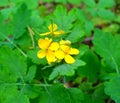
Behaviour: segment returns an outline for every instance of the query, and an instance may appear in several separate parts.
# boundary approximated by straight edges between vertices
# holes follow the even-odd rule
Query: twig
[[[32,29],[28,26],[27,26],[31,39],[32,42],[32,46],[29,48],[33,49],[35,46],[34,38],[33,35],[35,34]]]

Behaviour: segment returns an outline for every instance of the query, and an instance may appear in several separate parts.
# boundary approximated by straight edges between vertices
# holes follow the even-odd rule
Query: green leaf
[[[79,4],[83,1],[81,0],[73,0],[75,1],[71,0],[67,0],[69,3],[74,4]]]
[[[83,103],[81,102],[84,98],[83,94],[81,90],[77,88],[69,88],[68,91],[70,95],[71,101],[72,99],[71,103]]]
[[[33,0],[35,1],[31,0],[24,0],[26,1],[23,0],[27,6],[29,8],[27,9],[32,9],[37,8],[37,7],[39,3],[38,4],[39,0]]]
[[[0,102],[3,103],[11,103],[10,99],[11,101],[11,98],[14,98],[14,94],[18,93],[17,92],[17,87],[14,85],[9,85],[5,84],[7,85],[4,84],[0,84]],[[11,95],[8,95],[9,94]]]
[[[83,98],[83,95],[81,90],[79,89],[74,88],[72,89],[67,89],[65,88],[61,85],[55,84],[57,85],[49,86],[51,87],[46,87],[45,91],[41,92],[39,100],[39,103],[82,103],[80,102]]]
[[[98,3],[98,7],[101,8],[110,8],[114,6],[115,6],[115,1],[113,0],[99,0]]]
[[[63,65],[60,65],[54,68],[53,72],[50,74],[49,79],[50,80],[51,80],[58,76],[59,75],[63,75],[72,76],[75,72],[73,68],[70,68],[70,65],[65,64],[61,64]]]
[[[61,3],[66,4],[67,2],[67,0],[53,0],[57,3]],[[44,1],[48,1],[50,0],[46,0]]]
[[[29,98],[25,95],[23,93],[22,88],[21,91],[18,91],[18,87],[14,84],[16,83],[11,84],[9,83],[3,83],[5,84],[0,84],[0,102],[3,103],[11,103],[12,100],[12,103],[30,103],[29,100]]]
[[[65,15],[67,15],[67,9],[60,5],[58,5],[55,10],[54,13],[55,16],[60,16],[58,17]]]
[[[83,99],[82,103],[94,103],[90,94],[84,94],[84,101]]]
[[[78,75],[85,77],[87,77],[88,81],[92,82],[96,82],[96,81],[98,78],[98,74],[100,70],[100,63],[98,57],[91,51],[89,50],[86,52],[85,53],[81,58],[82,60],[86,62],[86,65],[82,67],[79,67],[77,70]]]
[[[108,19],[112,20],[115,19],[115,14],[111,11],[106,9],[100,8],[102,9],[99,9],[97,13],[98,13],[98,15],[104,19]]]
[[[1,65],[0,72],[0,84],[9,83],[13,83],[17,81],[17,75],[14,75],[12,71],[11,71],[7,68],[3,68]]]
[[[58,5],[60,6],[57,6],[53,14],[52,18],[55,18],[53,19],[54,23],[55,23],[60,26],[59,27],[59,28],[65,31],[68,31],[72,26],[72,22],[75,21],[76,17],[75,15],[76,9],[72,9],[71,12],[70,10],[68,14],[66,8],[63,8],[65,7]]]
[[[119,49],[120,51],[120,45],[119,40],[120,38],[116,38],[114,37],[109,33],[105,33],[100,30],[95,30],[94,38],[93,42],[94,44],[95,50],[102,58],[103,56],[103,58],[106,62],[106,63],[110,68],[115,69],[118,74],[119,74],[120,64],[119,59],[120,61]]]
[[[22,88],[23,94],[27,95],[27,97],[32,98],[32,99],[38,97],[40,92],[41,92],[41,88],[40,88],[38,83],[38,86],[33,85],[35,84],[31,85],[32,84],[28,85],[30,84],[27,85],[23,87],[25,88]]]
[[[107,32],[111,32],[112,34],[116,34],[118,32],[120,28],[118,24],[111,24],[111,25],[104,28],[103,31]]]
[[[87,19],[84,11],[80,9],[77,9],[76,16],[79,21],[81,22],[79,23],[84,23],[86,20]]]
[[[89,7],[94,7],[96,5],[95,0],[83,0],[84,3]]]
[[[13,50],[8,47],[3,47],[1,48],[0,49],[0,64],[1,64],[3,68],[10,70],[11,73],[12,71],[12,75],[13,74],[19,78],[23,79],[23,77],[26,73],[27,65],[25,62],[25,57],[22,56],[17,50]]]
[[[27,8],[26,5],[22,4],[24,5],[21,5],[21,6],[14,15],[13,18],[13,36],[16,40],[17,39],[22,36],[25,31],[25,29],[27,26],[28,25],[29,25],[30,16],[30,12]]]
[[[82,56],[89,50],[89,46],[85,45],[86,44],[81,44],[79,48],[80,53],[79,53],[77,57],[81,57]]]
[[[70,65],[75,69],[76,69],[80,66],[83,66],[87,64],[83,61],[79,59],[78,59],[75,61],[76,62]]]
[[[32,65],[29,69],[27,75],[25,76],[25,80],[29,82],[30,84],[32,82],[34,78],[36,73],[36,69],[37,69],[35,65]]]
[[[88,21],[86,21],[85,24],[85,28],[87,35],[91,35],[91,32],[94,28],[94,24],[92,22]]]
[[[3,16],[6,20],[10,21],[10,17],[12,14],[12,13],[16,11],[17,7],[16,6],[12,6],[8,8],[5,8],[0,11]]]
[[[42,27],[45,20],[41,17],[44,16],[45,14],[42,14],[45,13],[45,10],[48,11],[46,10],[47,8],[44,7],[44,6],[42,6],[40,7],[40,10],[37,9],[37,10],[32,11],[32,13],[31,13],[31,18],[30,18],[30,27],[34,28],[35,30],[40,29],[41,32],[42,29],[40,29]],[[46,9],[44,10],[44,8]],[[42,13],[42,12],[44,12]],[[41,16],[40,16],[41,15]]]
[[[54,0],[42,0],[42,2],[52,2]]]
[[[77,25],[72,31],[69,35],[68,33],[68,37],[67,35],[66,40],[69,40],[73,43],[78,42],[85,34],[85,33],[82,29],[82,27],[80,30],[80,25]]]
[[[120,89],[120,77],[117,77],[110,80],[110,81],[105,83],[105,93],[110,96],[114,101],[115,99],[115,103],[120,103],[120,91],[119,93]]]
[[[9,21],[7,22],[5,22],[6,20],[1,12],[0,13],[0,40],[5,40],[4,36],[2,35],[9,36],[10,36],[11,32],[11,26],[10,28],[11,25]]]
[[[23,3],[26,4],[27,8],[29,9],[33,9],[37,7],[38,5],[38,0],[33,0],[35,1],[31,0],[10,0],[11,3],[15,4],[19,3]],[[31,6],[31,4],[32,4],[32,5]]]
[[[75,20],[76,18],[76,14],[78,9],[76,8],[71,9],[68,13],[68,18],[71,18],[71,20]]]
[[[1,59],[0,64],[1,64],[0,73],[0,99],[1,103],[11,103],[12,100],[12,103],[29,103],[29,99],[25,94],[24,96],[23,90],[24,86],[23,82],[24,84],[24,76],[26,73],[27,66],[25,62],[25,58],[22,56],[21,55],[17,50],[13,50],[7,47],[4,47],[0,48],[0,54],[3,54],[1,55],[0,56],[0,61]],[[19,85],[19,89],[18,87],[17,85]],[[21,87],[23,88],[20,88]]]
[[[100,101],[100,103],[104,103],[104,100],[108,97],[105,93],[104,91],[105,87],[104,84],[100,83],[102,84],[98,84],[97,87],[94,92],[92,96],[94,99],[95,103],[99,103]],[[97,102],[98,100],[99,102]]]
[[[24,52],[27,52],[30,48],[31,46],[32,48],[32,41],[29,33],[27,32],[25,32],[19,39],[15,39],[14,42],[14,43],[20,47]]]
[[[39,103],[70,103],[71,101],[71,97],[70,99],[69,95],[66,90],[62,85],[52,85],[54,86],[46,87],[45,91],[41,92],[39,99]]]
[[[29,100],[29,98],[25,95],[19,95],[19,92],[11,101],[13,101],[13,103],[30,103]],[[10,103],[12,102],[8,102]]]
[[[51,80],[58,76],[58,75],[62,76],[67,75],[65,76],[70,76],[74,75],[75,71],[75,69],[76,69],[80,66],[84,66],[85,64],[86,63],[81,60],[76,60],[76,62],[70,65],[71,64],[64,64],[66,63],[56,66],[53,71],[49,77],[49,80]]]
[[[9,3],[9,1],[7,0],[1,0],[0,2],[0,6],[7,6]]]

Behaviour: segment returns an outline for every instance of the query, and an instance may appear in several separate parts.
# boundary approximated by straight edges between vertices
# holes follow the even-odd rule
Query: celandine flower
[[[38,45],[41,50],[39,50],[37,54],[38,58],[42,58],[46,57],[46,58],[48,62],[49,65],[51,62],[55,62],[56,61],[55,52],[59,47],[59,44],[56,42],[52,42],[52,39],[44,38],[46,39],[39,39],[38,41]]]
[[[79,54],[79,50],[75,48],[70,47],[71,42],[67,40],[67,41],[62,40],[61,42],[60,40],[60,46],[59,50],[55,51],[55,56],[56,58],[61,60],[64,59],[66,63],[71,64],[75,62],[75,59],[70,55],[75,55]]]
[[[61,34],[62,34],[66,33],[62,30],[57,30],[58,28],[59,27],[55,24],[51,24],[48,26],[49,32],[44,33],[40,34],[41,36],[52,35],[57,36]]]
[[[46,57],[46,58],[48,62],[48,64],[52,63],[53,62],[60,61],[64,59],[66,63],[71,64],[75,62],[75,59],[70,55],[77,55],[79,52],[79,50],[75,48],[73,48],[69,45],[72,43],[68,40],[64,41],[66,40],[62,40],[58,43],[59,42],[52,42],[52,39],[44,38],[46,39],[39,39],[38,41],[38,45],[40,49],[37,54],[38,58],[42,58]]]

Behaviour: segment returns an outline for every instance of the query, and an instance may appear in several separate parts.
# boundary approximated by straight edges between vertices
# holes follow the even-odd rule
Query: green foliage
[[[114,37],[109,33],[105,33],[99,30],[96,30],[95,33],[94,41],[93,41],[95,49],[98,54],[105,59],[106,63],[111,67],[109,68],[116,69],[116,72],[119,73],[119,69],[120,65],[119,60],[120,60],[119,51],[120,47],[119,42],[117,39],[119,39]],[[117,46],[114,46],[115,45]]]
[[[35,76],[36,72],[36,66],[34,65],[30,67],[28,72],[25,78],[25,80],[31,83]]]
[[[110,8],[114,6],[115,6],[115,1],[113,0],[109,0],[105,1],[103,0],[99,0],[98,5],[99,7],[104,8]]]
[[[0,103],[120,103],[120,82],[119,84],[120,78],[120,41],[120,15],[119,0],[1,0],[0,3]],[[74,63],[68,64],[63,60],[59,60],[56,55],[55,62],[48,63],[47,56],[53,56],[53,54],[48,55],[49,48],[45,49],[39,48],[42,46],[46,46],[46,43],[39,43],[40,45],[38,47],[38,39],[44,39],[47,38],[52,38],[52,43],[55,42],[60,43],[61,40],[70,40],[65,45],[69,46],[70,48],[64,51],[65,55],[71,55],[75,59]],[[60,31],[58,30],[62,30],[66,33],[56,36],[50,35],[45,36],[41,36],[38,34],[49,32]],[[37,54],[39,50],[44,50],[45,58],[38,58]],[[48,26],[53,23],[58,26],[57,30],[53,30],[54,28],[53,26],[51,31]],[[73,54],[71,52],[72,48],[75,48],[79,50],[79,54],[75,53],[76,49]],[[60,47],[64,44],[59,44],[59,50],[64,50]],[[56,53],[56,50],[52,51]],[[55,48],[56,46],[52,47]]]
[[[1,58],[0,64],[2,65],[3,69],[6,69],[13,73],[13,74],[19,78],[23,78],[21,77],[26,74],[27,66],[25,62],[25,58],[22,56],[21,55],[17,50],[14,50],[14,51],[10,48],[6,47],[2,47],[1,49],[0,47],[0,60]]]
[[[23,36],[24,31],[25,33],[25,28],[26,28],[28,24],[29,26],[30,13],[29,9],[28,11],[26,5],[23,4],[18,10],[16,13],[15,15],[14,13],[13,20],[14,20],[13,23],[13,31],[14,29],[13,33],[13,37],[16,39],[20,37],[22,34]]]
[[[103,18],[108,19],[114,19],[115,17],[115,16],[111,11],[103,9],[99,9],[98,14],[100,16]]]
[[[112,10],[107,9],[112,7],[115,6],[115,1],[113,0],[103,1],[105,0],[98,0],[98,2],[97,4],[95,0],[84,0],[86,1],[82,1],[87,5],[87,9],[86,9],[91,15],[92,13],[92,16],[96,17],[98,14],[98,16],[103,18],[106,19],[113,19],[111,20],[115,19],[115,16],[113,12],[110,11]]]
[[[72,27],[72,22],[75,21],[76,17],[74,14],[76,13],[76,9],[72,9],[68,14],[67,11],[64,7],[60,6],[57,6],[53,14],[53,17],[51,18],[55,18],[52,20],[57,23],[55,24],[58,24],[60,29],[67,31]]]
[[[9,4],[8,0],[1,0],[0,5],[1,6],[7,6]]]
[[[70,65],[68,64],[64,64],[56,66],[51,74],[49,78],[51,80],[55,78],[55,77],[59,75],[64,76],[64,75],[68,76],[72,76],[75,72],[74,68],[75,69],[77,69],[77,67],[85,65],[85,62],[84,62],[80,60],[76,60],[76,62],[75,63]]]
[[[14,103],[17,103],[19,100],[19,103],[23,102],[25,103],[29,103],[29,99],[26,97],[28,96],[22,95],[22,90],[21,93],[18,91],[18,87],[16,85],[18,80],[20,79],[22,83],[23,81],[24,83],[24,75],[26,74],[27,66],[25,62],[25,58],[16,50],[13,51],[11,48],[6,47],[2,47],[1,49],[0,47],[0,59],[1,59],[0,63],[2,66],[2,68],[0,70],[0,75],[1,73],[0,80],[0,90],[1,88],[0,92],[1,102],[4,103],[11,103],[9,102],[14,101]],[[10,94],[12,95],[7,95]]]
[[[82,29],[80,30],[79,26],[78,28],[79,25],[75,27],[72,32],[68,35],[66,39],[72,41],[73,43],[79,41],[85,34],[83,30]],[[76,36],[75,37],[75,35],[76,35]]]
[[[106,86],[105,90],[106,94],[110,95],[113,100],[115,100],[116,103],[119,103],[120,101],[119,93],[120,89],[120,84],[119,80],[120,82],[120,77],[117,77],[110,80],[110,81],[105,83],[105,88]],[[111,88],[112,88],[112,89],[111,90]]]
[[[79,67],[77,70],[78,74],[84,76],[82,77],[87,77],[88,81],[90,81],[95,82],[98,78],[98,74],[100,69],[100,65],[101,66],[97,56],[91,51],[89,50],[81,57],[82,59],[82,60],[86,61],[86,65],[82,67]]]
[[[76,88],[65,89],[62,85],[55,85],[51,87],[47,87],[47,89],[46,87],[47,93],[43,91],[40,96],[40,98],[39,103],[57,103],[55,102],[60,103],[67,103],[65,102],[70,103],[81,103],[81,100],[83,100],[83,95],[82,91]],[[77,96],[78,94],[80,97],[79,99]]]
[[[76,88],[72,88],[68,89],[68,91],[70,95],[71,99],[71,103],[83,103],[81,101],[84,99],[83,94],[81,90]],[[78,96],[79,94],[79,98]]]

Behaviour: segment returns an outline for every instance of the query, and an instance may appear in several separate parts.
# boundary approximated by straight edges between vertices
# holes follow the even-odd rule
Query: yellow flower
[[[66,63],[71,64],[75,62],[75,59],[70,55],[77,55],[79,52],[79,50],[75,48],[73,48],[69,45],[72,43],[68,40],[62,40],[58,43],[59,42],[52,42],[52,39],[44,38],[46,39],[39,39],[38,41],[38,45],[40,49],[37,54],[38,58],[42,58],[46,57],[46,58],[48,62],[48,64],[52,63],[53,62],[60,61],[64,59]]]
[[[59,60],[64,59],[66,63],[71,64],[75,62],[75,59],[70,55],[77,55],[79,52],[79,50],[75,48],[71,48],[70,46],[65,43],[65,40],[64,42],[61,46],[60,44],[60,49],[55,52],[55,54],[56,58],[61,59]],[[63,42],[63,41],[62,40],[62,42]],[[67,42],[68,42],[68,41],[67,40]]]
[[[49,32],[44,33],[40,34],[41,36],[52,35],[57,36],[61,34],[62,34],[66,33],[62,30],[55,31],[59,28],[58,27],[56,24],[51,24],[48,26]]]
[[[44,38],[46,39],[40,39],[38,40],[38,44],[39,48],[43,49],[47,49],[51,43],[52,41],[52,39]]]
[[[55,52],[53,51],[55,51],[59,48],[59,44],[56,42],[52,42],[52,39],[44,38],[46,39],[39,39],[38,41],[38,45],[41,50],[39,50],[37,54],[38,58],[42,58],[46,57],[46,58],[48,62],[49,65],[51,62],[55,62],[56,61]]]
[[[71,41],[67,40],[61,40],[60,43],[62,45],[70,45],[71,43]]]

